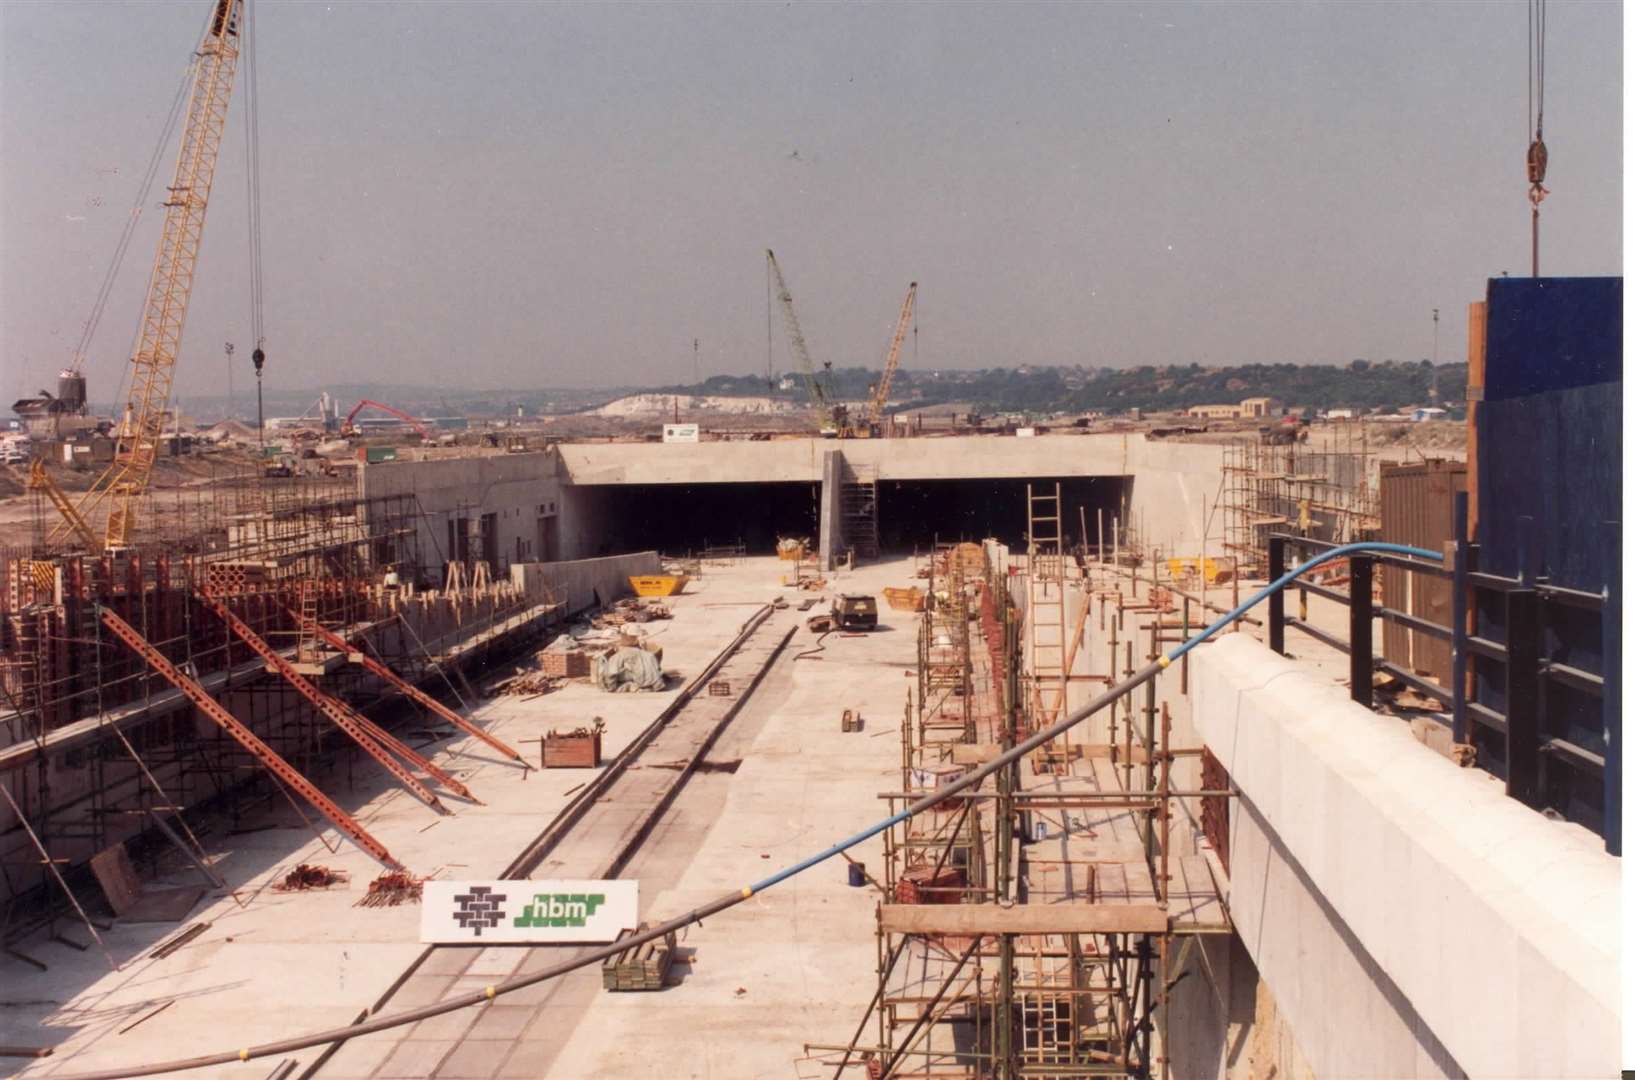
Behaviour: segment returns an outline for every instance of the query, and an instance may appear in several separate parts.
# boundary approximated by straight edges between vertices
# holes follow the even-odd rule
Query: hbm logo
[[[599,893],[573,894],[551,894],[541,893],[535,895],[532,902],[524,906],[522,914],[513,920],[513,925],[520,928],[535,927],[583,927],[600,906],[606,903],[606,895]]]
[[[524,943],[608,942],[639,923],[639,886],[636,880],[544,878],[501,880],[430,880],[423,885],[420,938],[424,942],[478,945]]]

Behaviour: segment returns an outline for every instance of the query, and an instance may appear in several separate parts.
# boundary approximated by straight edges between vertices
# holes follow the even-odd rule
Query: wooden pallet
[[[674,932],[632,948],[628,948],[604,960],[602,967],[602,980],[604,989],[612,992],[629,991],[653,991],[663,989],[675,956],[676,945]],[[645,923],[635,931],[628,930],[621,932],[618,941],[628,938],[645,928]]]

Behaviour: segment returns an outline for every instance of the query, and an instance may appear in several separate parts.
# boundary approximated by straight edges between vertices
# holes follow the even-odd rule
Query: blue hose
[[[1211,637],[1275,592],[1288,586],[1301,575],[1322,564],[1359,552],[1391,553],[1432,560],[1440,563],[1442,556],[1431,550],[1393,543],[1365,541],[1341,545],[1324,551],[1302,563],[1267,585],[1164,656],[1160,670]],[[746,896],[759,893],[807,870],[912,817],[916,811],[910,807],[867,828],[746,888]],[[1085,715],[1069,718],[1076,724],[1098,709],[1099,702],[1094,702],[1082,711]],[[1003,756],[978,773],[991,772],[1006,763]],[[975,775],[963,778],[964,786],[974,780]],[[1117,693],[1126,692],[1126,688],[1118,687]]]
[[[1400,544],[1381,542],[1356,542],[1338,546],[1324,551],[1289,571],[1257,592],[1197,634],[1166,654],[1166,660],[1173,662],[1239,617],[1268,596],[1292,583],[1295,579],[1319,565],[1356,552],[1367,551],[1401,554],[1441,562],[1443,555],[1430,550]]]

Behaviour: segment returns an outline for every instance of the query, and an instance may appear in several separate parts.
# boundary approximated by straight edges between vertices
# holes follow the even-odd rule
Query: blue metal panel
[[[1484,400],[1494,402],[1549,391],[1622,380],[1622,278],[1505,278],[1489,280],[1485,394]]]
[[[1618,545],[1606,542],[1621,520],[1622,366],[1621,278],[1490,280],[1485,393],[1475,408],[1479,455],[1478,532],[1480,570],[1488,573],[1530,579],[1595,594],[1617,587]],[[1545,603],[1539,629],[1540,658],[1617,679],[1617,641],[1607,642],[1600,613]],[[1620,751],[1621,733],[1592,694],[1545,682],[1540,685],[1541,738],[1558,738],[1614,760]],[[1615,785],[1606,798],[1591,774],[1556,769],[1540,796],[1570,817],[1601,828],[1617,794]],[[1505,666],[1490,661],[1475,662],[1477,702],[1505,713]],[[1490,640],[1505,641],[1504,596],[1478,592],[1476,606],[1477,634]],[[1496,765],[1492,732],[1475,732],[1484,766]]]

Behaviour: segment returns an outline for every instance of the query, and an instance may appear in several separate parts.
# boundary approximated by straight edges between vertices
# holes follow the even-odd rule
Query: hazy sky
[[[1528,271],[1526,9],[1522,3],[651,5],[257,2],[268,382],[287,389],[354,380],[513,387],[690,381],[695,336],[706,373],[766,369],[765,247],[778,251],[816,360],[878,366],[909,279],[919,280],[919,367],[1412,359],[1431,355],[1431,308],[1442,308],[1441,358],[1463,358],[1465,307],[1492,274]],[[49,384],[78,337],[209,2],[85,3],[0,1],[0,390],[21,394]],[[1622,15],[1618,3],[1553,1],[1548,8],[1545,134],[1552,155],[1542,222],[1546,274],[1621,273]],[[176,385],[183,394],[224,390],[223,341],[238,341],[239,393],[250,381],[242,82],[217,179]],[[87,365],[94,399],[111,395],[127,358],[163,211],[149,205]],[[792,364],[777,322],[775,366]]]

